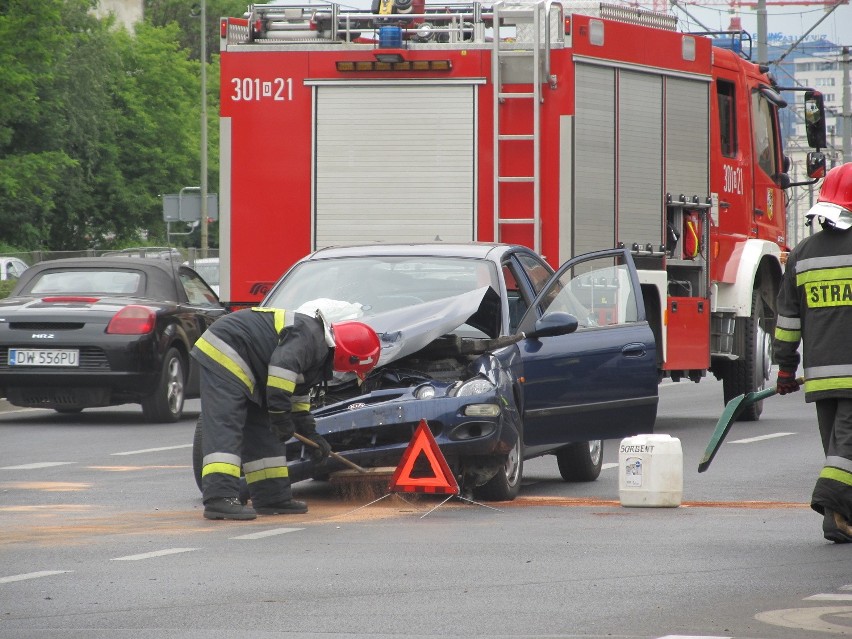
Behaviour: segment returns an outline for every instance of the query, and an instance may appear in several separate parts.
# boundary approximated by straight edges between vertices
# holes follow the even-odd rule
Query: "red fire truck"
[[[658,338],[660,378],[700,380],[709,371],[723,381],[725,400],[762,387],[768,378],[776,296],[786,247],[785,189],[790,185],[780,137],[778,111],[786,105],[767,70],[714,43],[708,36],[678,32],[673,16],[596,2],[575,4],[541,0],[427,6],[420,0],[375,0],[371,11],[345,11],[335,4],[252,4],[245,17],[221,19],[220,224],[221,298],[231,305],[255,303],[295,260],[316,249],[334,244],[382,241],[500,241],[528,245],[556,266],[575,254],[620,245],[630,247],[640,272],[648,319]],[[824,111],[819,93],[806,92],[811,176],[824,170]],[[758,419],[760,405],[742,418]]]

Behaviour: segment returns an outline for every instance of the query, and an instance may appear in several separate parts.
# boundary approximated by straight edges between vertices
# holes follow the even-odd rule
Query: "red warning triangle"
[[[414,492],[440,494],[459,494],[459,486],[448,464],[430,430],[425,419],[422,418],[392,478],[388,490],[392,492]],[[425,455],[430,465],[432,472],[432,476],[416,477],[411,476],[414,465],[421,453]]]

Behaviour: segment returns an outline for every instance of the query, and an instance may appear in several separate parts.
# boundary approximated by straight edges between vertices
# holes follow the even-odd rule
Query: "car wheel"
[[[555,453],[560,473],[564,481],[575,482],[582,482],[593,481],[597,479],[602,468],[603,450],[603,440],[593,440],[586,442],[575,442],[561,449]]]
[[[142,406],[143,414],[146,420],[153,423],[176,422],[181,418],[184,404],[184,387],[185,381],[183,360],[177,349],[171,347],[166,354],[164,364],[156,390],[149,396],[142,400]]]
[[[518,494],[521,483],[523,470],[523,445],[520,435],[515,445],[508,455],[501,469],[487,482],[474,490],[475,497],[484,501],[513,501]]]
[[[202,444],[202,414],[198,418],[196,424],[193,441],[192,460],[193,473],[198,489],[202,490],[203,447]],[[240,482],[240,492],[239,496],[240,500],[243,504],[247,503],[250,497],[245,477],[241,475]]]
[[[743,357],[727,364],[723,381],[723,392],[725,405],[739,395],[761,390],[765,388],[770,375],[771,357],[771,344],[772,336],[766,332],[766,311],[759,290],[753,292],[751,317],[737,319],[737,330],[741,328],[745,346],[745,352]],[[762,413],[763,401],[750,403],[738,417],[736,421],[757,421]]]

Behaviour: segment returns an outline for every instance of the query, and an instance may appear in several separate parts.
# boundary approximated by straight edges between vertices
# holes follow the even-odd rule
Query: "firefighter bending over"
[[[325,459],[332,448],[316,431],[315,421],[310,412],[309,392],[312,387],[331,378],[333,371],[355,373],[362,382],[378,361],[380,341],[374,330],[362,322],[348,321],[329,324],[318,310],[316,316],[273,308],[252,308],[234,312],[219,319],[196,342],[191,355],[201,363],[202,445],[203,456],[202,485],[205,518],[247,520],[256,518],[257,514],[270,515],[308,512],[306,504],[293,499],[283,443],[297,432],[318,444],[312,457],[316,463]],[[245,505],[239,500],[241,468],[245,475],[252,505]]]
[[[815,402],[818,423],[826,461],[813,490],[811,507],[823,516],[823,533],[825,538],[836,543],[852,543],[852,330],[852,221],[852,162],[830,170],[824,181],[818,201],[806,214],[810,225],[815,217],[819,220],[822,230],[802,240],[789,255],[782,285],[778,298],[778,316],[773,346],[775,358],[779,365],[776,390],[781,394],[800,390],[795,377],[800,361],[798,346],[803,343],[805,402]]]

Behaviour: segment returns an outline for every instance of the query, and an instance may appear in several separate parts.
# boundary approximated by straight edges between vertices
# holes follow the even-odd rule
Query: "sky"
[[[809,34],[808,39],[826,38],[836,44],[852,46],[852,4],[841,5],[826,17],[824,5],[818,4],[818,0],[803,0],[806,4],[793,6],[773,5],[773,0],[766,0],[767,12],[767,26],[769,44],[791,44],[819,22],[815,29]],[[673,12],[679,19],[679,31],[698,30],[702,28],[694,22],[693,17],[705,27],[712,30],[724,30],[728,28],[732,17],[730,3],[723,0],[713,0],[713,4],[696,2],[683,3],[692,18],[683,11],[677,10]],[[749,6],[739,6],[738,13],[742,22],[742,28],[751,34],[756,44],[757,21],[756,10]],[[787,4],[791,4],[796,0],[781,0]],[[750,0],[748,4],[757,4]]]

